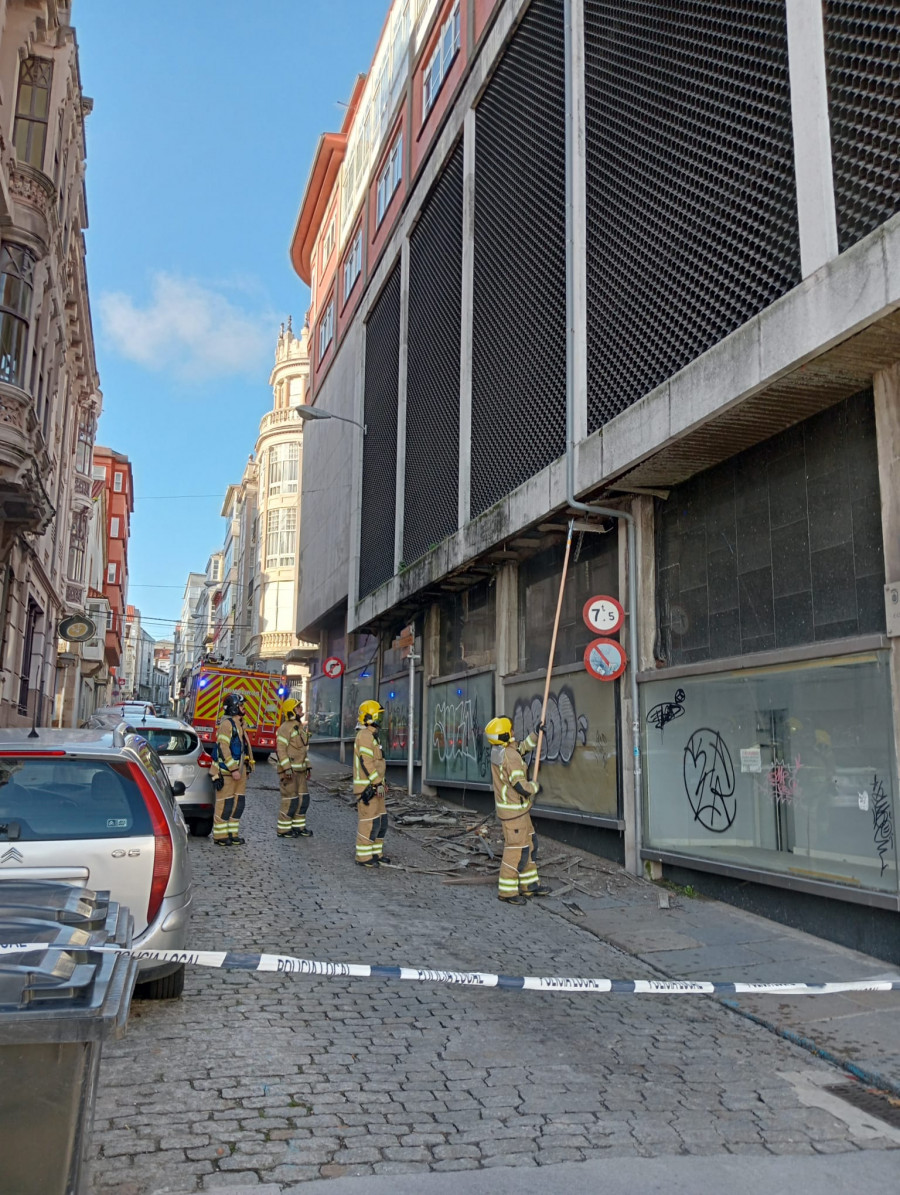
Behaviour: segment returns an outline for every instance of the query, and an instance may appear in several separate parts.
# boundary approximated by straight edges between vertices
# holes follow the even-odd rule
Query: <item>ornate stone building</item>
[[[54,695],[63,688],[55,628],[63,614],[85,610],[94,434],[101,401],[94,351],[85,266],[85,119],[93,104],[82,93],[75,33],[69,22],[69,7],[54,0],[0,0],[0,626],[0,725],[49,720]]]
[[[244,632],[236,637],[244,664],[301,676],[301,664],[314,648],[296,635],[296,614],[299,584],[300,475],[304,427],[293,409],[307,400],[309,381],[309,329],[305,326],[297,338],[290,322],[281,328],[276,348],[275,366],[268,382],[273,390],[273,408],[262,417],[255,452],[246,467],[239,490],[242,516],[241,551],[237,563],[238,579],[236,607],[241,613],[235,623]]]

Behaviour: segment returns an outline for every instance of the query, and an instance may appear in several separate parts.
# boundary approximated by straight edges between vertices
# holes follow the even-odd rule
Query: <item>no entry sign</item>
[[[591,598],[586,602],[583,611],[583,619],[588,628],[596,633],[600,633],[606,635],[616,633],[620,628],[624,620],[624,609],[617,599],[604,595],[600,595]]]
[[[338,657],[330,657],[325,660],[323,667],[324,674],[330,678],[338,678],[344,673],[344,664]]]
[[[589,643],[584,654],[585,667],[590,674],[603,681],[612,681],[620,677],[627,667],[627,657],[624,649],[618,641],[607,638],[598,638]]]

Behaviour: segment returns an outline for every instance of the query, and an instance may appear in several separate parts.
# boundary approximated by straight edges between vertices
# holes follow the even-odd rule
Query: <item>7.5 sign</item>
[[[585,604],[583,610],[583,618],[586,625],[593,632],[604,635],[616,633],[622,626],[625,616],[624,609],[617,599],[604,595],[600,595],[590,598]]]

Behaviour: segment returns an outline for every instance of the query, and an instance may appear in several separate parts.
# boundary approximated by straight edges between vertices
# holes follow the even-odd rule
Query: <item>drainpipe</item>
[[[627,589],[628,647],[632,718],[633,779],[632,809],[633,837],[630,845],[626,837],[626,871],[635,876],[641,875],[642,808],[640,723],[637,677],[638,650],[637,637],[637,577],[635,520],[629,512],[610,507],[586,504],[576,499],[574,470],[576,365],[585,348],[584,306],[576,313],[575,270],[585,271],[585,257],[576,253],[576,237],[585,215],[584,187],[580,172],[580,159],[583,148],[585,96],[584,79],[584,0],[564,0],[565,56],[566,252],[566,493],[568,506],[576,511],[626,522],[628,567]],[[574,36],[577,19],[580,37]]]

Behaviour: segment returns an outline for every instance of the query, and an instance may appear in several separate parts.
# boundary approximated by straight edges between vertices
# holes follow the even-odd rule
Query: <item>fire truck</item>
[[[183,717],[194,727],[205,746],[214,745],[216,726],[221,717],[224,698],[229,692],[239,692],[245,697],[245,724],[255,757],[264,759],[275,749],[282,699],[288,694],[280,677],[272,674],[234,669],[212,664],[200,664],[191,677],[190,693]]]

